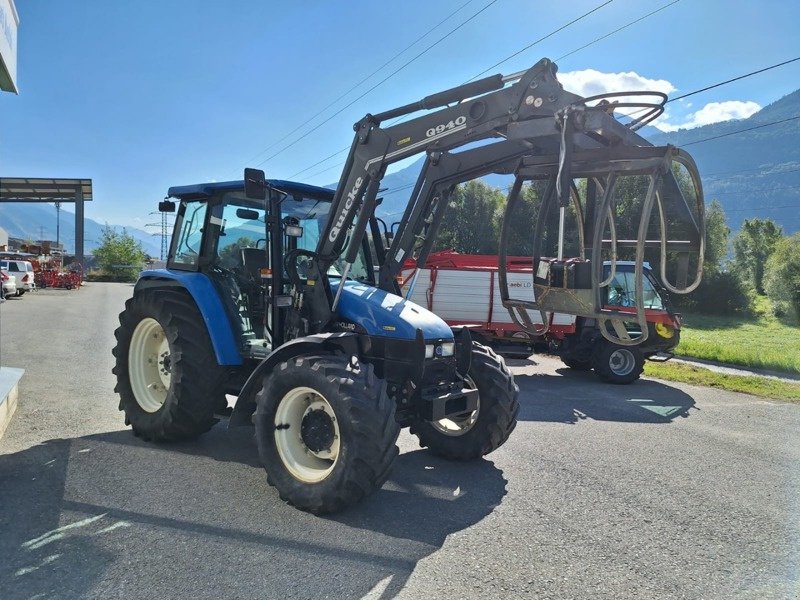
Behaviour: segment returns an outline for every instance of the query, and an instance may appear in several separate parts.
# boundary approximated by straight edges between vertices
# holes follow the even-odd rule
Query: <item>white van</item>
[[[34,271],[31,263],[27,261],[6,259],[0,260],[0,269],[1,269],[16,277],[16,295],[21,296],[26,292],[35,289]]]

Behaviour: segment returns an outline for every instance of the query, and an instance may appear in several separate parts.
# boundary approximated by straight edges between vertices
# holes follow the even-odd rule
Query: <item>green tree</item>
[[[219,249],[219,262],[224,266],[230,268],[241,264],[241,249],[255,247],[255,244],[251,238],[244,236],[231,243]]]
[[[730,231],[726,221],[726,217],[723,209],[719,201],[715,200],[706,206],[705,218],[706,228],[705,250],[704,257],[704,271],[709,274],[721,271],[722,261],[728,253],[728,246]]]
[[[451,248],[461,253],[474,254],[492,254],[497,253],[496,214],[503,199],[502,192],[478,180],[473,180],[457,187],[451,195],[449,206],[444,216],[437,237],[436,247],[441,250]]]
[[[800,232],[791,236],[781,238],[775,245],[774,251],[766,263],[764,280],[766,292],[770,299],[779,306],[790,306],[799,320],[800,318]]]
[[[734,249],[734,264],[739,272],[753,287],[760,294],[764,293],[763,281],[765,267],[767,260],[773,252],[777,243],[782,237],[782,228],[770,219],[746,219],[743,224],[741,229],[734,239],[733,245]]]
[[[121,233],[106,224],[102,232],[100,245],[94,252],[95,259],[104,272],[116,278],[124,280],[133,280],[142,268],[147,257],[139,242],[134,238],[123,228]]]

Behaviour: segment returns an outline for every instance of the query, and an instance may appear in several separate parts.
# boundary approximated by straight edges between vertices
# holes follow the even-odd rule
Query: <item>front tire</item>
[[[136,294],[126,302],[125,311],[120,314],[120,326],[115,332],[117,344],[113,352],[117,362],[112,372],[117,376],[116,392],[120,394],[120,410],[124,411],[126,424],[131,425],[135,435],[149,441],[173,441],[191,439],[209,430],[215,423],[214,413],[224,395],[225,368],[218,365],[202,316],[190,296],[184,293],[171,291],[152,291]]]
[[[478,410],[456,417],[434,422],[418,421],[411,426],[411,432],[417,436],[422,447],[427,447],[436,454],[453,460],[473,460],[489,453],[500,447],[508,438],[516,426],[516,417],[519,410],[518,395],[519,389],[503,360],[489,347],[473,342],[471,364],[465,383],[479,390]]]
[[[598,343],[593,353],[592,363],[595,373],[605,382],[622,385],[634,382],[641,376],[644,366],[644,357],[638,346],[624,346],[603,341]]]
[[[341,355],[301,356],[280,363],[264,380],[262,390],[256,395],[257,409],[255,416],[256,438],[261,459],[266,470],[268,483],[276,488],[281,498],[297,508],[317,514],[336,512],[356,503],[382,486],[398,453],[396,442],[400,430],[394,415],[395,404],[387,395],[385,382],[375,376],[372,365]]]

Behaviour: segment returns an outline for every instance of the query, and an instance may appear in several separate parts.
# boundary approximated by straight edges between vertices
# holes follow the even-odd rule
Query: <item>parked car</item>
[[[10,274],[6,269],[2,268],[0,271],[0,276],[2,279],[2,283],[3,293],[5,297],[17,295],[17,290],[16,277]]]
[[[34,290],[36,286],[33,266],[30,262],[19,260],[4,259],[0,261],[0,269],[7,271],[16,278],[16,295],[21,296],[28,291]]]

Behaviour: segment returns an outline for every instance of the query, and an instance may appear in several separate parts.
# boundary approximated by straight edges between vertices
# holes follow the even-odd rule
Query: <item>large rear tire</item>
[[[281,363],[264,379],[262,388],[256,397],[255,427],[259,453],[267,473],[268,483],[276,488],[281,498],[297,508],[317,514],[336,512],[354,504],[382,486],[398,453],[396,442],[400,429],[395,419],[395,405],[386,393],[386,383],[375,376],[372,365],[341,355],[302,356]]]
[[[629,384],[639,379],[643,371],[644,365],[644,357],[638,346],[624,346],[603,340],[597,343],[592,356],[592,365],[595,372],[603,381],[615,384]]]
[[[203,318],[189,294],[175,291],[149,291],[136,294],[126,302],[125,309],[120,315],[120,326],[115,332],[117,344],[113,351],[116,361],[113,372],[117,377],[116,391],[120,396],[120,410],[124,411],[126,424],[132,425],[134,434],[148,441],[173,441],[191,439],[209,430],[215,424],[214,412],[225,399],[224,388],[226,369],[218,365]]]
[[[411,432],[417,436],[422,447],[427,447],[436,454],[453,460],[469,460],[476,459],[497,449],[506,441],[516,426],[516,418],[519,408],[518,397],[519,389],[503,360],[489,347],[473,342],[471,366],[466,379],[467,384],[478,389],[479,395],[477,411],[435,422],[418,421],[411,426]]]

